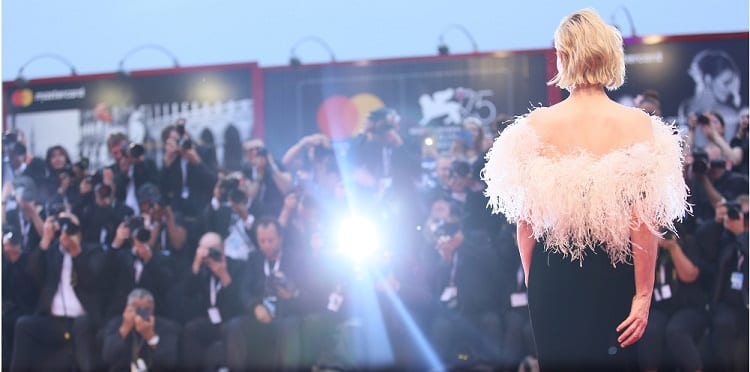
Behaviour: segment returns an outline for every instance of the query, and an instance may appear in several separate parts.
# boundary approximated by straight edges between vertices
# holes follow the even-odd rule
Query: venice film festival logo
[[[479,118],[485,125],[493,121],[497,114],[496,105],[488,99],[493,96],[492,90],[475,90],[468,88],[458,87],[435,91],[431,94],[422,94],[418,100],[422,116],[419,122],[421,126],[460,126],[464,119],[471,116]],[[360,93],[350,97],[338,95],[327,98],[318,108],[317,115],[317,122],[319,130],[334,140],[344,140],[363,131],[368,116],[371,111],[386,106],[380,97],[369,93]]]

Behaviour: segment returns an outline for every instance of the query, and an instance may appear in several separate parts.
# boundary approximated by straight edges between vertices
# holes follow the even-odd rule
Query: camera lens
[[[135,144],[131,144],[129,148],[129,152],[130,156],[134,158],[138,158],[144,155],[145,151],[145,149],[142,145],[133,143]]]

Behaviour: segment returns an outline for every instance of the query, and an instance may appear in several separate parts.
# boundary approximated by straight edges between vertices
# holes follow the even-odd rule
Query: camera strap
[[[281,256],[279,256],[279,257],[275,262],[272,270],[268,260],[264,260],[264,272],[267,278],[279,271],[280,266]]]

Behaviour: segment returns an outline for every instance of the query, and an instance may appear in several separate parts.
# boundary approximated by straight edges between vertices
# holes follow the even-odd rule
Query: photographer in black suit
[[[97,324],[100,319],[100,305],[97,292],[102,264],[102,252],[98,246],[89,246],[81,243],[80,225],[77,216],[63,212],[56,216],[48,217],[44,224],[41,242],[29,254],[28,262],[30,272],[41,287],[36,314],[20,318],[16,324],[13,356],[11,370],[21,371],[66,369],[74,363],[82,371],[97,370],[98,350],[95,338]]]
[[[155,163],[152,159],[145,158],[145,148],[140,144],[124,142],[121,148],[122,155],[118,162],[118,170],[115,174],[114,180],[115,186],[115,198],[120,202],[132,208],[136,213],[140,212],[139,201],[137,197],[137,190],[143,185],[147,183],[157,184],[159,181],[159,173]]]
[[[184,306],[188,308],[187,313],[189,320],[184,329],[183,346],[184,367],[191,370],[214,370],[223,365],[224,351],[222,340],[222,326],[229,320],[241,314],[241,307],[238,294],[239,281],[242,273],[243,265],[224,255],[224,245],[221,238],[217,233],[210,232],[203,235],[196,251],[191,273],[187,280],[184,296]]]
[[[31,315],[36,307],[39,296],[39,290],[37,284],[29,272],[27,263],[29,252],[22,249],[21,235],[16,229],[4,229],[2,244],[3,251],[2,256],[2,352],[3,358],[2,365],[4,371],[10,367],[11,354],[13,346],[14,327],[17,319],[26,315]]]
[[[461,226],[458,217],[453,214],[436,229],[434,240],[428,241],[426,257],[431,268],[432,294],[438,309],[432,328],[433,341],[440,356],[450,365],[461,363],[496,363],[499,359],[501,331],[499,309],[504,298],[486,295],[494,292],[494,286],[501,281],[499,262],[496,251],[492,249],[488,235],[482,230],[471,230]]]
[[[176,370],[178,355],[178,348],[179,326],[173,322],[155,315],[155,302],[153,296],[146,290],[137,287],[131,291],[127,298],[127,303],[121,317],[111,320],[106,327],[102,355],[105,364],[110,371],[123,371],[129,369],[133,371],[165,371]]]
[[[185,124],[184,120],[174,125],[166,126],[162,132],[162,141],[164,148],[164,162],[161,175],[161,194],[173,209],[182,213],[187,216],[194,217],[200,214],[208,204],[211,198],[211,192],[217,178],[216,171],[204,163],[196,145],[185,130]]]
[[[106,269],[108,280],[104,282],[105,310],[106,319],[119,316],[125,304],[127,295],[135,288],[142,288],[148,290],[161,305],[157,315],[167,315],[170,309],[167,305],[166,297],[174,278],[167,257],[163,255],[161,251],[154,250],[149,242],[151,238],[151,232],[142,216],[130,216],[123,222],[119,224],[115,237],[106,253]]]
[[[227,363],[231,370],[244,370],[248,368],[274,368],[281,359],[294,366],[297,362],[289,359],[296,357],[290,355],[297,349],[299,324],[297,316],[300,312],[299,288],[300,262],[285,248],[280,225],[275,219],[263,218],[256,223],[256,234],[259,250],[250,255],[241,284],[239,296],[244,314],[231,320],[227,326]]]

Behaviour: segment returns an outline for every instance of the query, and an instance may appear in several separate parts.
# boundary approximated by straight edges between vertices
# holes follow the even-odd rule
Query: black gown
[[[618,347],[616,327],[628,316],[632,299],[635,293],[633,265],[626,264],[612,265],[609,256],[601,249],[586,255],[582,264],[558,253],[544,252],[544,243],[538,242],[534,248],[530,271],[528,292],[530,317],[538,354],[539,366],[542,371],[559,371],[563,370],[580,371],[622,371],[637,370],[637,360],[634,345],[624,349]]]

